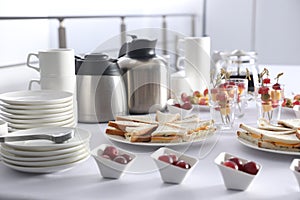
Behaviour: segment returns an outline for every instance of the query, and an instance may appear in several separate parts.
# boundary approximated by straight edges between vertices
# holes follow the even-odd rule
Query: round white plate
[[[89,155],[79,160],[78,160],[74,162],[66,164],[54,166],[42,167],[29,167],[19,166],[7,163],[8,162],[3,161],[3,164],[10,168],[11,168],[18,171],[32,173],[52,173],[64,170],[70,169],[78,164],[83,162],[87,160],[89,157]]]
[[[195,143],[201,142],[207,139],[213,135],[213,133],[211,134],[209,134],[204,138],[195,139],[195,140],[187,142],[167,143],[161,143],[143,142],[131,142],[125,139],[124,137],[116,135],[110,135],[106,134],[106,135],[110,140],[122,143],[134,145],[145,146],[172,146],[185,145],[189,145]]]
[[[51,104],[55,104],[67,102],[72,100],[73,98],[73,94],[69,92],[52,90],[26,90],[22,91],[12,92],[5,93],[0,95],[0,100],[1,100],[6,103],[10,104],[23,105],[30,105]]]
[[[8,134],[12,136],[17,135],[22,135],[39,133],[40,134],[55,133],[59,133],[73,130],[74,132],[74,136],[69,140],[61,144],[56,144],[51,141],[45,140],[30,140],[24,141],[10,142],[6,142],[5,145],[12,148],[17,149],[28,151],[50,151],[68,148],[72,147],[88,142],[91,136],[90,132],[86,130],[77,128],[57,127],[44,127],[40,128],[37,128],[19,131],[18,131]]]
[[[265,148],[261,148],[256,145],[255,144],[243,139],[238,137],[239,138],[237,138],[240,143],[244,145],[253,149],[254,149],[262,151],[274,153],[281,154],[292,155],[296,155],[300,156],[300,152],[285,151],[277,150],[269,149]]]
[[[74,113],[74,110],[70,110],[65,112],[52,114],[44,114],[30,115],[14,114],[8,113],[0,110],[0,114],[3,116],[8,117],[6,118],[17,119],[34,119],[49,118],[62,117],[60,116],[70,115]]]
[[[1,154],[4,158],[16,161],[30,162],[49,161],[62,159],[71,157],[75,157],[80,155],[88,151],[88,148],[84,147],[81,148],[75,151],[73,151],[69,153],[62,154],[50,156],[42,156],[36,157],[22,156],[14,154],[11,153],[5,150],[5,148],[1,148]]]
[[[3,107],[0,107],[1,110],[7,113],[14,114],[31,115],[49,114],[53,114],[67,112],[74,109],[72,104],[68,106],[63,108],[44,109],[36,110],[25,110],[11,109]]]
[[[21,124],[8,122],[8,126],[12,128],[21,129],[28,129],[41,127],[52,126],[61,126],[68,125],[74,122],[74,120],[75,120],[73,116],[72,117],[66,120],[61,121],[57,122],[49,123],[51,122],[47,123],[39,123],[25,124]]]
[[[50,151],[25,151],[17,149],[12,148],[3,144],[1,145],[1,149],[2,149],[7,152],[15,155],[21,157],[34,157],[38,158],[43,157],[47,158],[53,156],[57,156],[75,152],[80,150],[81,149],[89,149],[89,145],[86,143],[79,145],[73,147],[56,150]]]
[[[4,116],[0,116],[0,118],[8,122],[16,124],[30,124],[47,123],[52,123],[57,122],[64,121],[68,119],[73,117],[73,112],[72,114],[64,115],[56,117],[43,118],[31,119],[15,119]]]
[[[5,108],[12,109],[29,110],[29,109],[32,110],[49,109],[51,109],[64,108],[73,104],[73,101],[71,100],[63,103],[52,104],[38,105],[22,105],[10,104],[3,102],[0,101],[0,105]]]
[[[5,157],[1,157],[3,158],[1,159],[7,163],[20,166],[29,167],[46,167],[53,166],[62,165],[70,163],[75,162],[78,160],[80,160],[89,155],[89,152],[87,151],[82,154],[76,156],[60,159],[56,160],[44,161],[18,161],[9,159]]]

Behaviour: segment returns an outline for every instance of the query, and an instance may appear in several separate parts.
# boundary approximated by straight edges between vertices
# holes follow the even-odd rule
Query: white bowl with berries
[[[160,173],[162,181],[166,183],[180,184],[181,183],[185,180],[195,167],[198,162],[198,159],[192,156],[189,156],[180,152],[164,147],[162,147],[158,149],[158,150],[151,154],[151,156],[156,164]]]
[[[191,113],[193,109],[193,105],[191,103],[187,102],[182,103],[173,99],[169,99],[167,102],[167,108],[170,113],[174,114],[179,113],[181,117],[181,118],[185,118],[187,116]]]
[[[116,179],[120,178],[133,162],[136,157],[133,153],[123,150],[111,145],[107,144],[103,144],[93,149],[91,153],[97,164],[99,168],[101,175],[105,178],[109,178]]]
[[[223,152],[219,154],[215,160],[215,163],[219,168],[223,178],[224,184],[227,189],[236,190],[246,190],[252,182],[254,178],[258,175],[261,170],[261,165],[256,162],[249,160],[244,159],[225,152]]]
[[[294,173],[295,177],[297,180],[299,187],[300,189],[300,159],[293,159],[293,160],[290,166],[290,170]]]

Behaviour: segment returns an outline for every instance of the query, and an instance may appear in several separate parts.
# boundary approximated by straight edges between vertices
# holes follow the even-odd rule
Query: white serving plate
[[[81,159],[74,162],[68,163],[61,165],[52,166],[42,167],[29,167],[21,166],[10,164],[4,161],[3,160],[3,164],[10,168],[11,168],[18,171],[32,173],[52,173],[60,171],[62,171],[73,168],[75,166],[85,161],[89,158],[90,155],[88,154],[89,155]]]
[[[11,109],[3,107],[0,107],[1,110],[7,113],[14,114],[31,115],[51,114],[62,113],[70,111],[74,109],[72,104],[68,106],[63,108],[44,109],[32,110],[29,109],[27,110]]]
[[[88,143],[84,143],[73,147],[56,150],[42,151],[31,151],[25,150],[27,151],[12,148],[12,147],[7,146],[4,144],[1,145],[1,151],[2,149],[5,151],[19,157],[35,158],[46,159],[56,156],[61,156],[79,151],[83,149],[89,149],[89,145]]]
[[[5,148],[1,148],[1,156],[4,158],[9,159],[14,161],[29,162],[34,162],[47,161],[63,159],[73,157],[75,157],[85,153],[86,151],[87,153],[89,149],[84,146],[84,147],[81,148],[75,151],[73,151],[69,153],[62,154],[51,156],[38,156],[40,157],[32,156],[34,157],[26,156],[21,156],[14,154],[11,153],[5,150]]]
[[[66,120],[61,121],[57,122],[42,123],[40,122],[29,124],[14,123],[8,122],[8,126],[12,128],[21,129],[28,129],[41,127],[52,126],[63,126],[68,125],[74,123],[75,120],[73,116],[72,117]]]
[[[204,141],[214,135],[213,134],[213,133],[209,134],[206,134],[208,135],[204,138],[195,139],[195,140],[187,142],[183,142],[169,143],[161,143],[143,142],[131,142],[125,139],[124,137],[116,135],[112,135],[106,134],[106,135],[110,140],[126,144],[136,145],[143,146],[153,146],[157,147],[168,146],[188,145],[195,143],[199,143],[203,141]]]
[[[73,117],[73,113],[56,117],[43,118],[31,119],[17,119],[11,118],[4,116],[0,116],[0,118],[1,118],[7,122],[8,122],[16,124],[30,124],[47,123],[52,123],[57,122],[64,121],[68,119]]]
[[[70,157],[55,160],[43,161],[20,161],[14,160],[4,157],[2,157],[2,160],[9,164],[21,166],[26,167],[47,167],[51,166],[64,165],[70,163],[75,162],[78,160],[80,160],[89,155],[89,152],[87,151],[83,153],[82,154]]]
[[[71,100],[63,103],[52,104],[48,104],[42,105],[44,104],[38,105],[24,105],[10,104],[3,102],[0,101],[0,105],[5,108],[11,109],[28,110],[36,110],[47,109],[51,109],[64,108],[73,104],[73,101]]]
[[[25,90],[23,91],[9,92],[0,95],[0,100],[4,102],[9,104],[24,105],[32,105],[51,104],[55,104],[67,102],[72,100],[73,98],[73,94],[69,92],[52,90]]]
[[[274,153],[281,154],[292,155],[296,155],[300,156],[300,152],[287,151],[277,150],[269,149],[265,148],[261,148],[256,145],[255,144],[243,139],[238,137],[239,138],[237,138],[240,143],[244,145],[253,149],[259,150],[262,151]]]
[[[48,114],[38,114],[32,115],[16,114],[8,113],[0,110],[0,115],[4,116],[8,118],[15,119],[37,119],[52,118],[59,117],[67,115],[73,115],[74,111],[75,110],[71,110],[60,113]]]
[[[90,132],[86,130],[77,128],[59,127],[44,127],[40,128],[37,128],[19,131],[14,132],[9,134],[12,136],[15,135],[20,135],[33,134],[37,133],[42,134],[57,132],[74,131],[74,137],[73,137],[69,140],[61,144],[56,144],[51,141],[45,140],[32,140],[24,141],[10,142],[6,142],[5,145],[12,148],[27,151],[49,151],[63,149],[73,147],[88,142],[91,136]]]

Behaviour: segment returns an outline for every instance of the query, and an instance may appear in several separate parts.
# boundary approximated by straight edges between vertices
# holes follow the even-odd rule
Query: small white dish
[[[256,162],[259,168],[258,173],[255,175],[249,174],[245,172],[222,165],[224,164],[222,163],[232,157],[236,157],[240,159],[245,164],[248,160],[239,157],[225,152],[221,152],[217,157],[214,162],[219,168],[222,175],[225,186],[227,189],[236,190],[246,190],[249,186],[253,180],[259,173],[261,170],[261,165]]]
[[[99,168],[101,174],[104,178],[119,179],[130,166],[134,161],[136,157],[133,153],[117,148],[119,152],[119,155],[124,154],[128,154],[132,159],[131,161],[126,164],[121,164],[107,158],[102,157],[103,152],[107,146],[113,146],[108,144],[107,144],[103,144],[99,146],[92,150],[91,154],[94,158]]]
[[[4,161],[3,160],[3,164],[10,168],[11,168],[18,171],[30,173],[35,173],[39,174],[46,173],[52,173],[60,171],[64,171],[72,168],[81,163],[85,161],[89,158],[89,153],[88,155],[84,157],[81,159],[77,160],[74,162],[66,163],[61,165],[57,165],[42,167],[29,167],[16,165],[8,163]]]
[[[81,150],[82,149],[89,149],[89,145],[88,143],[84,143],[73,147],[65,148],[56,150],[38,151],[22,150],[13,148],[13,147],[6,146],[5,143],[3,144],[1,144],[1,151],[3,150],[16,156],[28,158],[35,158],[39,157],[40,158],[49,158],[53,156],[57,156],[67,154],[76,152]]]
[[[44,127],[40,128],[37,128],[19,131],[14,132],[9,134],[12,136],[17,135],[22,135],[38,133],[42,133],[57,132],[74,131],[74,136],[69,140],[65,142],[60,144],[56,144],[51,141],[43,140],[34,140],[22,141],[10,142],[6,142],[5,145],[12,148],[21,150],[26,151],[50,151],[63,149],[73,147],[84,143],[88,143],[89,140],[91,136],[90,132],[86,130],[77,128],[59,127]]]
[[[72,101],[73,97],[73,94],[69,92],[52,90],[25,90],[23,91],[9,92],[0,95],[0,100],[8,104],[25,105],[36,105],[53,104],[64,103],[70,101]]]
[[[50,114],[38,114],[30,115],[16,114],[8,113],[0,109],[0,114],[8,118],[15,119],[22,119],[20,120],[28,119],[32,119],[34,120],[39,119],[52,118],[64,116],[68,115],[72,116],[74,112],[74,110],[73,109],[65,112]]]
[[[296,118],[300,118],[300,106],[299,105],[295,105],[293,108],[293,110],[296,116]]]
[[[182,153],[165,147],[161,147],[153,153],[152,152],[151,156],[156,164],[160,173],[162,181],[166,183],[168,183],[179,184],[183,182],[193,170],[198,162],[198,159],[194,157],[186,155]],[[160,160],[158,159],[161,155],[165,155],[166,154],[173,154],[177,156],[178,160],[183,160],[188,163],[191,167],[188,169],[184,169],[179,167]]]
[[[4,161],[9,164],[26,167],[46,167],[53,166],[62,165],[70,163],[75,162],[84,158],[88,156],[89,155],[89,151],[86,151],[81,154],[74,156],[54,160],[36,161],[19,161],[11,159],[8,158],[3,156],[2,159]]]
[[[290,166],[290,170],[294,173],[295,177],[297,180],[299,187],[300,189],[300,172],[295,169],[295,167],[299,166],[297,167],[300,168],[300,159],[294,159],[291,164]]]
[[[74,109],[72,103],[71,105],[61,108],[42,109],[23,109],[13,109],[2,107],[0,107],[1,110],[7,113],[13,114],[28,115],[36,115],[47,114],[51,114],[62,113],[67,112]]]
[[[173,99],[169,99],[167,102],[167,108],[170,113],[174,114],[179,113],[181,117],[181,118],[185,118],[187,116],[191,113],[193,109],[193,104],[192,107],[188,110],[174,106],[175,100]]]

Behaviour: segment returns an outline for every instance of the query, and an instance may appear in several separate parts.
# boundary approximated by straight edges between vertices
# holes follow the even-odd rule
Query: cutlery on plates
[[[19,135],[15,135],[11,136],[8,135],[0,136],[0,143],[9,142],[19,141],[32,140],[49,140],[54,142],[55,143],[59,144],[64,142],[70,139],[74,136],[74,131],[73,130],[69,131],[56,133],[38,134]]]

